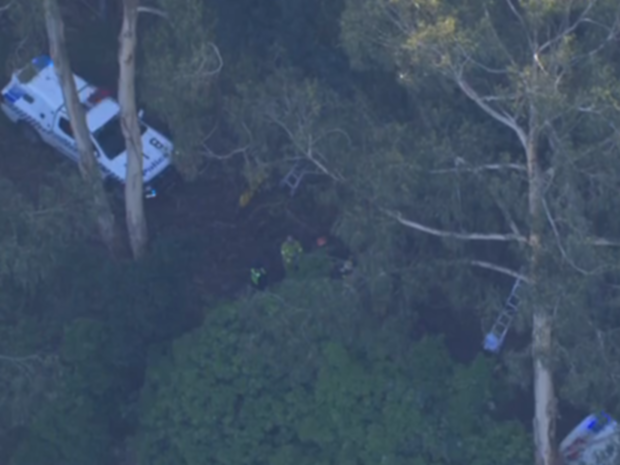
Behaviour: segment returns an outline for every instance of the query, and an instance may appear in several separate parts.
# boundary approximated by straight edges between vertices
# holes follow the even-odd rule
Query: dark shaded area
[[[297,197],[290,197],[287,192],[275,189],[257,193],[246,208],[239,207],[239,197],[247,188],[244,179],[228,175],[224,166],[214,163],[207,166],[203,174],[196,181],[175,187],[170,194],[149,204],[149,217],[155,234],[170,235],[182,234],[194,238],[195,244],[193,251],[202,265],[196,279],[208,294],[220,297],[230,297],[249,283],[251,266],[257,261],[263,264],[270,276],[270,281],[274,282],[284,276],[280,253],[280,245],[289,234],[300,240],[306,250],[314,249],[316,238],[324,231],[330,231],[335,212],[317,207],[309,195],[302,193]]]

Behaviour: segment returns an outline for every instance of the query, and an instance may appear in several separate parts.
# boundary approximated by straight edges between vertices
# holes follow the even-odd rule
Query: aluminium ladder
[[[497,318],[491,330],[485,337],[484,342],[484,349],[490,352],[498,353],[502,346],[513,319],[517,313],[519,301],[518,292],[522,284],[522,278],[517,278],[501,312]]]
[[[312,174],[311,170],[308,168],[308,164],[306,160],[298,160],[280,182],[280,187],[288,187],[290,190],[290,195],[294,196],[304,177],[308,174]]]

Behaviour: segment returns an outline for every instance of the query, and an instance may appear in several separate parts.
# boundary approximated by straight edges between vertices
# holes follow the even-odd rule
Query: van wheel
[[[25,139],[32,145],[40,145],[42,141],[40,136],[37,131],[27,124],[22,122],[18,124],[19,130]]]

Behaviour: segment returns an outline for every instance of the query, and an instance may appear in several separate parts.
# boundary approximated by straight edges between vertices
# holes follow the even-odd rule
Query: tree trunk
[[[103,185],[101,172],[97,162],[91,136],[87,126],[85,113],[79,99],[65,44],[64,25],[58,5],[57,0],[45,0],[44,3],[47,33],[49,41],[50,53],[61,88],[65,104],[79,155],[79,168],[93,199],[99,232],[103,241],[112,253],[117,254],[121,252],[121,244],[114,216],[110,207]]]
[[[122,29],[119,38],[119,64],[120,68],[119,85],[119,101],[121,109],[121,123],[127,151],[127,167],[125,191],[126,219],[130,244],[134,258],[138,259],[144,254],[148,241],[148,234],[144,206],[143,173],[143,161],[141,137],[136,105],[135,90],[135,53],[137,38],[137,15],[138,0],[124,0]]]
[[[552,355],[552,317],[546,305],[535,305],[533,313],[532,344],[535,407],[534,428],[536,459],[536,465],[557,465],[557,459],[555,439],[555,427],[557,414],[552,371],[550,364]],[[530,275],[534,289],[539,285],[539,273],[542,251],[542,239],[544,219],[542,215],[543,190],[542,178],[537,146],[538,128],[536,109],[532,106],[530,110],[530,128],[527,147],[527,163],[529,183],[528,201],[531,226],[529,242],[531,252],[530,263]]]

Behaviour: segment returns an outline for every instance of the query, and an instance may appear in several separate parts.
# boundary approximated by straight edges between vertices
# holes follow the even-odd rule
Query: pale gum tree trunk
[[[532,342],[532,349],[534,384],[535,414],[533,423],[536,457],[536,465],[557,465],[557,458],[555,432],[557,413],[553,378],[550,364],[553,350],[552,337],[552,317],[546,305],[535,304],[533,311]],[[543,192],[541,168],[538,156],[538,124],[536,110],[531,104],[529,119],[530,127],[526,154],[529,184],[528,197],[528,203],[531,228],[529,237],[530,253],[530,278],[534,287],[539,283],[539,272],[542,249],[542,228],[544,219],[542,215]]]
[[[148,241],[148,235],[146,219],[144,211],[143,168],[143,155],[140,131],[136,105],[135,88],[135,56],[137,37],[138,0],[124,0],[122,29],[119,38],[119,64],[120,68],[119,83],[119,101],[121,109],[121,124],[126,146],[127,156],[127,168],[125,190],[126,219],[130,244],[134,258],[138,259],[144,254]]]
[[[79,99],[65,44],[64,25],[58,5],[57,0],[45,0],[44,4],[47,33],[53,65],[61,87],[64,100],[79,155],[79,167],[83,178],[93,197],[98,227],[102,240],[113,254],[119,254],[121,249],[119,236],[117,232],[115,218],[111,210],[103,185],[101,173],[94,152],[94,148],[87,125],[85,113]]]

